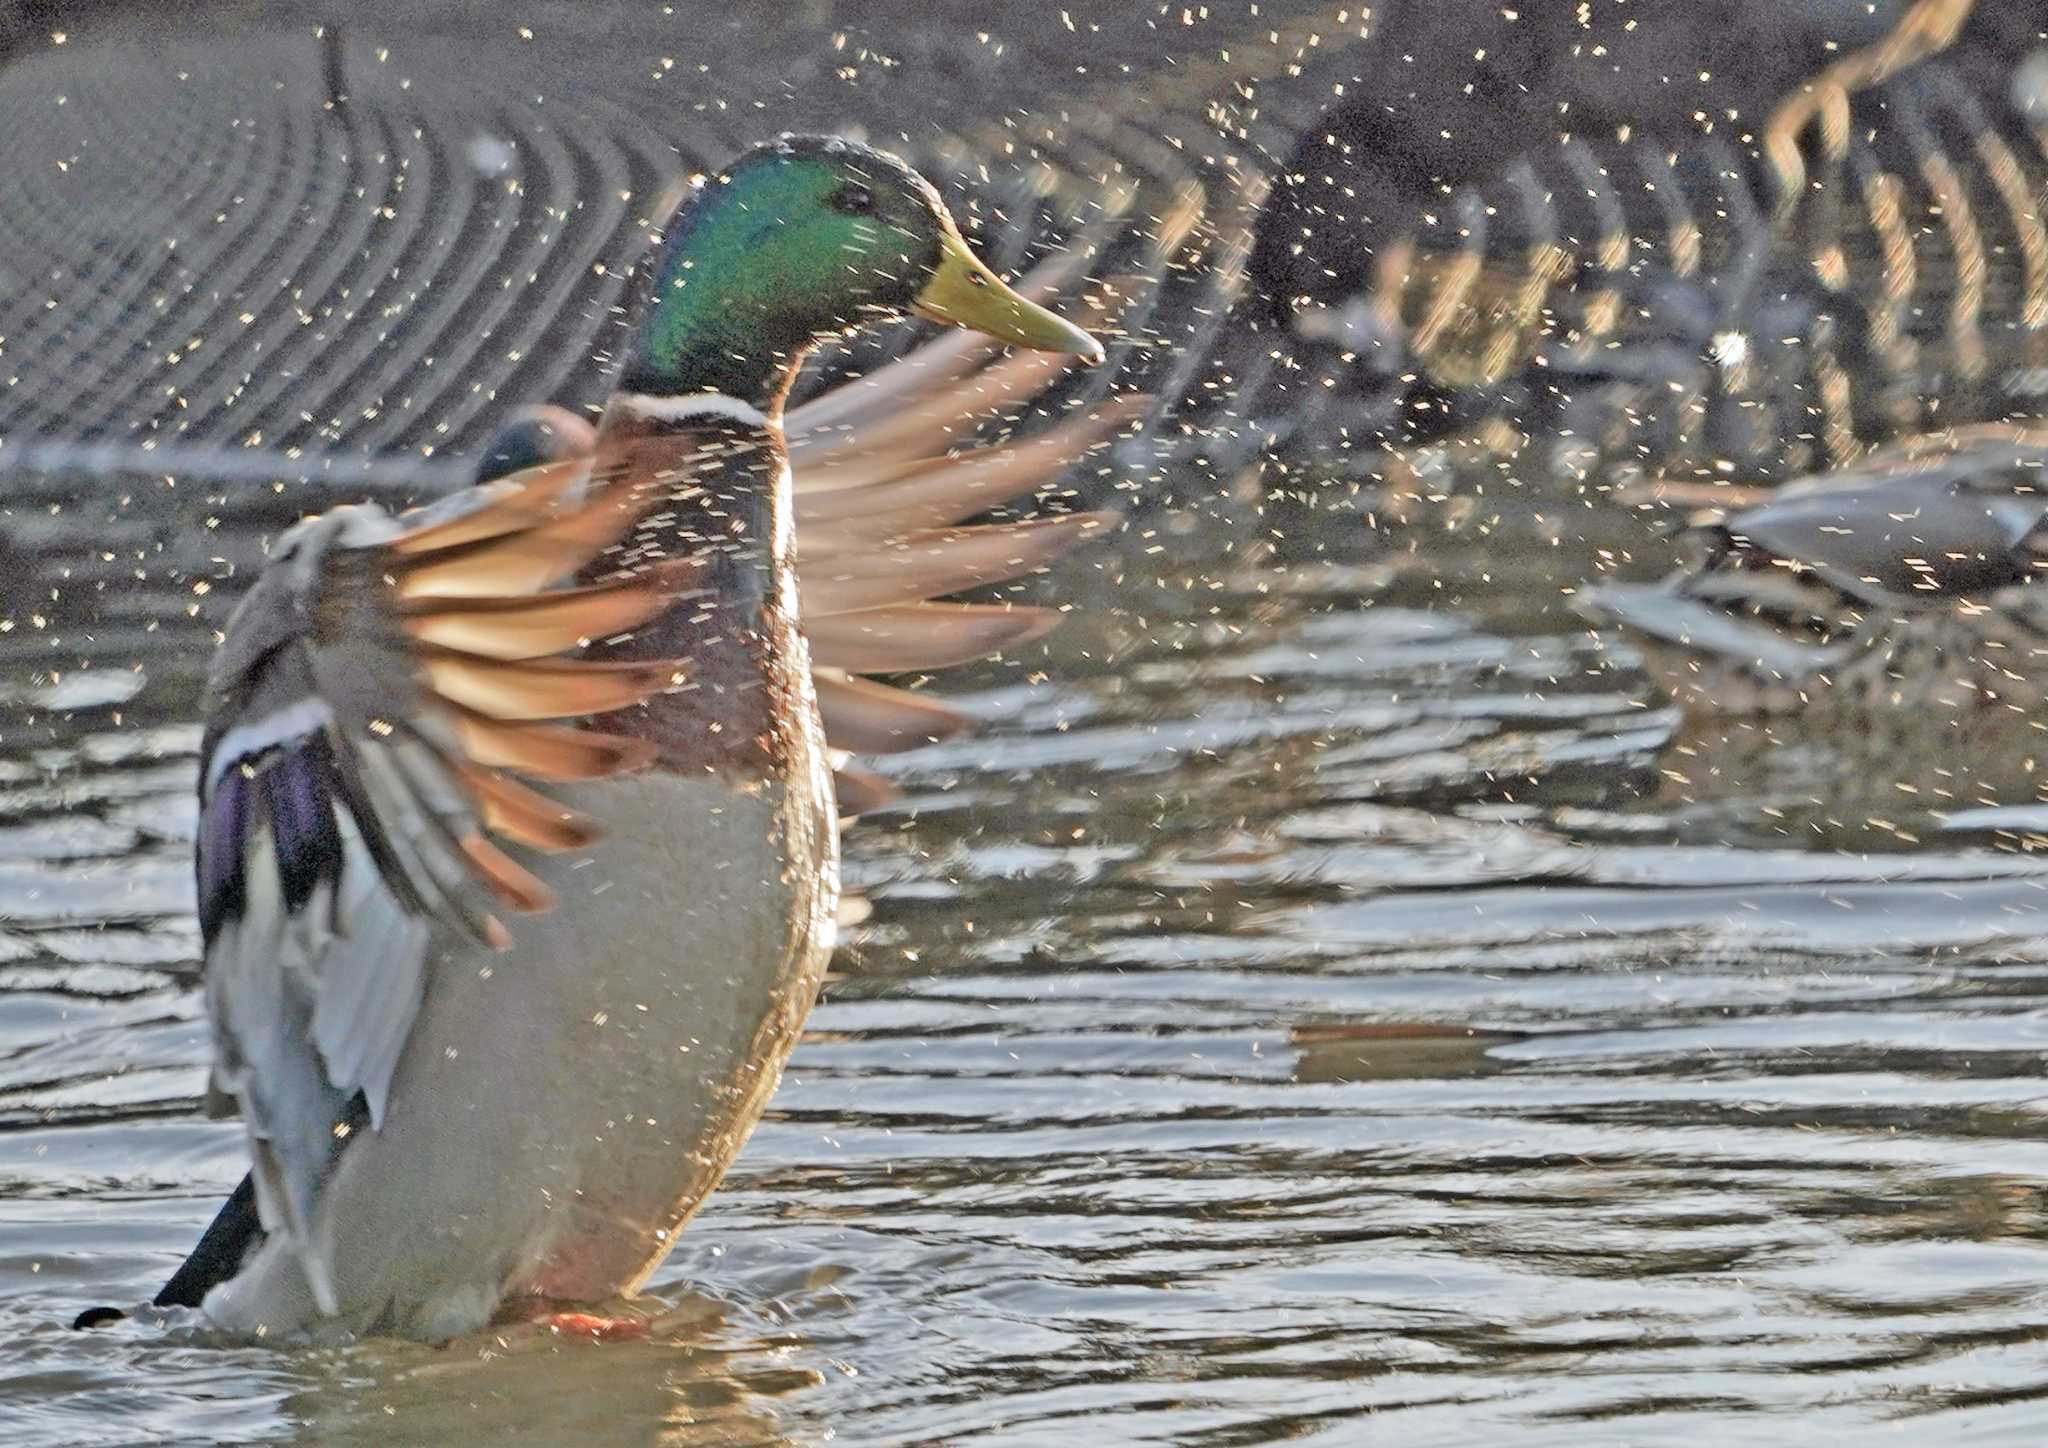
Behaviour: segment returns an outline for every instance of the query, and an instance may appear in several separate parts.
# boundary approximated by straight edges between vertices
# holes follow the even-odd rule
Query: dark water
[[[133,672],[116,662],[32,684],[16,640],[0,769],[0,1413],[7,1442],[1184,1443],[2034,1443],[2047,1382],[2048,864],[2009,847],[2018,831],[1943,829],[1968,760],[1918,760],[1924,793],[1878,780],[1842,738],[1786,742],[1763,771],[1705,763],[1623,650],[1589,639],[1563,606],[1577,568],[1523,525],[1451,531],[1428,519],[1379,541],[1353,513],[1273,514],[1231,528],[1159,524],[1061,575],[1082,607],[1032,674],[989,670],[968,690],[988,729],[903,763],[904,804],[851,836],[849,873],[876,911],[847,949],[769,1119],[653,1286],[661,1317],[649,1341],[596,1345],[517,1330],[440,1349],[378,1343],[320,1354],[213,1345],[186,1328],[65,1329],[78,1308],[151,1294],[242,1170],[237,1129],[197,1115],[206,1047],[187,909],[198,626],[170,624]]]

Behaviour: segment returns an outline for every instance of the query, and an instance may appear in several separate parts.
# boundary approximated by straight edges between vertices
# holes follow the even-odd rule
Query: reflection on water
[[[1890,780],[1856,761],[1868,740],[1822,737],[1718,754],[1650,694],[1632,657],[1573,623],[1559,583],[1580,566],[1478,531],[1388,547],[1339,514],[1299,547],[1258,558],[1176,534],[1073,563],[1068,580],[1088,605],[1029,668],[988,669],[971,695],[990,728],[899,764],[904,805],[854,833],[847,874],[877,908],[848,948],[769,1120],[655,1284],[646,1338],[600,1346],[521,1329],[439,1350],[387,1344],[302,1354],[211,1344],[188,1325],[133,1322],[85,1336],[62,1326],[82,1305],[145,1299],[240,1173],[237,1130],[196,1115],[205,1057],[187,876],[197,624],[132,659],[33,683],[14,654],[0,791],[0,1411],[22,1441],[444,1442],[1355,1442],[1364,1411],[1400,1440],[1448,1444],[1847,1441],[1886,1430],[2028,1444],[2048,1378],[2043,1186],[2048,1183],[2048,862],[2023,850],[2031,814],[1953,814],[2034,804],[2028,768],[1894,753]]]

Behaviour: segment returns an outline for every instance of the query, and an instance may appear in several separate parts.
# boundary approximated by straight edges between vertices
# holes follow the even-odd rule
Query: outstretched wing
[[[1118,520],[1114,513],[1083,512],[1010,523],[959,526],[961,520],[1032,494],[1057,479],[1144,410],[1148,398],[1120,397],[1039,433],[986,447],[966,443],[981,424],[1041,389],[1076,359],[1025,353],[985,365],[993,349],[948,337],[792,413],[789,424],[796,489],[797,559],[802,615],[827,742],[834,751],[836,794],[842,816],[887,804],[893,790],[881,776],[850,763],[850,756],[911,750],[969,727],[971,716],[925,695],[858,677],[944,668],[1026,644],[1055,626],[1059,610],[1031,605],[934,603],[944,595],[1006,581],[1036,570]],[[867,410],[841,404],[862,396],[884,404]]]
[[[631,520],[615,488],[589,485],[584,461],[536,469],[412,519],[352,506],[310,519],[289,532],[231,620],[210,681],[211,707],[202,756],[197,866],[208,1005],[217,1044],[208,1104],[244,1117],[263,1228],[294,1243],[322,1310],[335,1310],[326,1265],[309,1240],[321,1187],[354,1130],[382,1123],[394,1073],[425,991],[430,934],[460,931],[489,949],[510,944],[499,910],[540,911],[553,904],[548,889],[498,842],[544,851],[579,849],[595,839],[594,827],[515,778],[589,779],[639,767],[652,756],[642,741],[560,721],[616,710],[670,686],[678,674],[672,662],[585,662],[571,656],[583,640],[634,628],[675,597],[678,575],[657,569],[588,588],[552,588],[617,538]]]
[[[1006,581],[1036,570],[1119,520],[1113,512],[1083,512],[1012,523],[960,526],[961,521],[1032,495],[1065,475],[1148,409],[1151,399],[1135,394],[1110,398],[1050,428],[985,446],[973,441],[979,432],[1047,391],[1079,358],[1034,352],[1010,354],[978,333],[948,332],[873,373],[842,385],[791,412],[786,422],[796,494],[797,558],[802,610],[841,815],[855,815],[887,804],[894,790],[882,776],[849,762],[852,755],[903,752],[965,730],[973,720],[956,707],[858,675],[911,673],[951,666],[1026,644],[1055,626],[1059,610],[1032,606],[932,602],[943,595]],[[1073,282],[1085,257],[1079,251],[1051,260],[1018,286],[1043,301]],[[1090,328],[1100,335],[1115,330],[1125,298],[1114,283],[1094,299]]]

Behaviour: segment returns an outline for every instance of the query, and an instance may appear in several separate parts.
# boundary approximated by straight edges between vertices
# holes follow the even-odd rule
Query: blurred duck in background
[[[1917,710],[1962,730],[1986,715],[2032,720],[2048,690],[2048,526],[2048,426],[1988,425],[1911,438],[1841,469],[1786,485],[1755,505],[1696,518],[1697,559],[1658,584],[1603,583],[1581,595],[1585,612],[1642,648],[1663,688],[1690,713],[1722,716],[1764,715],[1813,721]]]

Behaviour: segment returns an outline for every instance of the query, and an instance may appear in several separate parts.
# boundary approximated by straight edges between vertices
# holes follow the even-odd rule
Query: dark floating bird
[[[1651,18],[1619,5],[1508,7],[1457,1],[1390,9],[1337,104],[1306,129],[1276,177],[1247,264],[1247,313],[1314,354],[1353,425],[1400,446],[1503,418],[1519,431],[1675,475],[1787,477],[1850,461],[1872,445],[1947,423],[2038,415],[2048,392],[2048,240],[2038,200],[2048,189],[2048,144],[2026,63],[2043,46],[2038,17],[1968,0],[1896,0],[1874,5],[1717,0]]]

